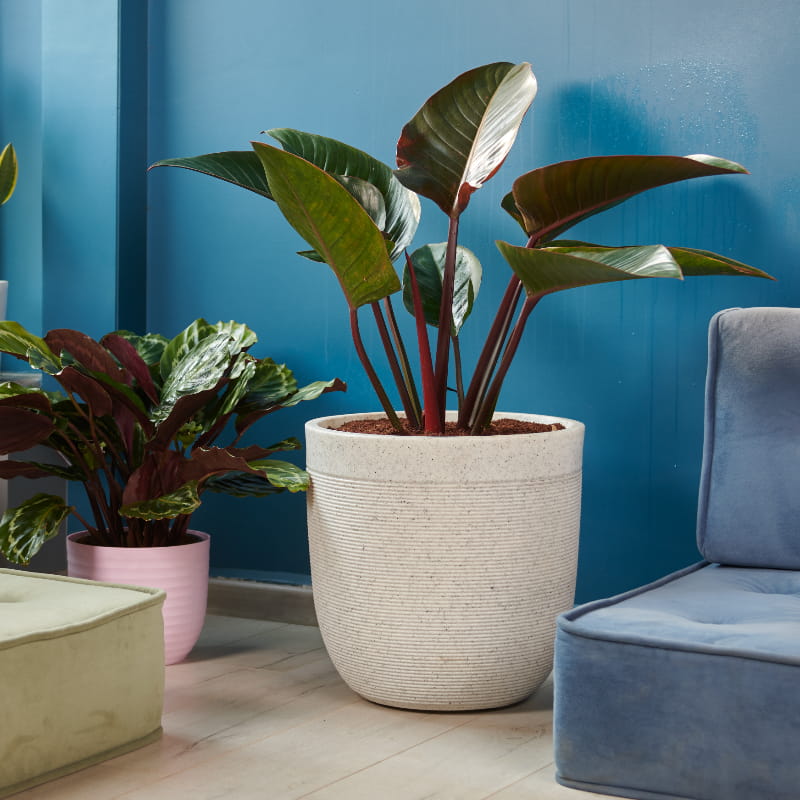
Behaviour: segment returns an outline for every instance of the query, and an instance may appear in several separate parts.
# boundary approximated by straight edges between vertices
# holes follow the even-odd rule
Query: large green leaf
[[[170,519],[181,515],[193,513],[201,504],[197,489],[198,485],[197,481],[191,481],[177,489],[177,490],[153,499],[128,504],[121,507],[120,512],[121,516],[149,520]]]
[[[515,181],[511,194],[504,199],[502,206],[518,220],[528,235],[536,238],[537,243],[550,241],[564,231],[581,221],[614,206],[635,195],[652,188],[693,178],[729,174],[748,173],[745,168],[734,162],[708,155],[694,155],[683,157],[663,156],[618,155],[614,156],[592,157],[557,163],[534,170],[521,176]]]
[[[13,563],[25,566],[40,549],[44,543],[57,535],[62,522],[72,510],[61,497],[55,495],[39,493],[30,498],[20,505],[5,512],[0,520],[0,552]]]
[[[447,243],[437,243],[423,246],[409,256],[413,265],[420,292],[425,320],[428,325],[438,327],[439,321],[443,277]],[[471,311],[480,286],[482,271],[479,259],[468,249],[459,245],[456,252],[454,291],[452,309],[453,333],[457,335]],[[414,316],[414,307],[410,273],[407,265],[403,275],[403,301],[407,310]]]
[[[727,257],[709,251],[689,248],[668,246],[667,248],[685,277],[696,276],[724,275],[758,277],[774,280],[776,279],[764,271]],[[551,246],[566,247],[591,248],[595,250],[613,250],[614,248],[578,241],[558,240],[551,243]]]
[[[17,182],[18,166],[14,146],[10,143],[5,146],[0,154],[0,205],[3,205],[10,198],[14,191]]]
[[[238,413],[244,414],[270,407],[297,391],[297,383],[292,371],[284,364],[278,364],[270,358],[265,358],[258,361],[255,371],[248,383],[247,390],[236,409]]]
[[[288,222],[323,258],[336,274],[350,307],[355,308],[378,300],[399,290],[400,285],[380,231],[350,193],[327,173],[300,157],[271,146],[254,142],[253,146],[262,161],[275,199]]]
[[[229,151],[207,154],[194,157],[168,159],[160,161],[152,165],[150,169],[163,166],[172,167],[178,167],[206,174],[249,190],[266,197],[273,199],[260,161],[252,151]]]
[[[284,488],[293,493],[308,490],[310,480],[307,472],[299,467],[291,463],[277,460],[266,459],[248,462],[251,468],[261,471],[272,485],[279,488]]]
[[[222,330],[202,339],[171,363],[170,371],[165,375],[161,393],[161,402],[153,411],[153,419],[160,422],[166,419],[179,399],[215,388],[225,376],[235,357],[231,353],[231,335]]]
[[[167,343],[160,358],[159,367],[162,378],[166,378],[173,370],[174,364],[195,348],[202,341],[215,333],[214,327],[205,320],[201,318],[194,321]]]
[[[266,132],[280,142],[285,150],[303,158],[331,175],[356,177],[376,187],[383,197],[386,217],[384,225],[378,225],[389,240],[394,243],[391,257],[394,261],[412,241],[420,219],[420,204],[418,196],[401,184],[387,165],[364,152],[336,140],[292,129],[274,129]]]
[[[0,321],[0,351],[11,354],[28,361],[52,375],[56,374],[62,367],[60,359],[53,353],[44,340],[30,333],[17,322],[9,321]]]
[[[500,240],[497,246],[513,270],[522,282],[529,296],[537,296],[576,287],[631,279],[655,277],[682,278],[681,270],[667,249],[661,245],[640,247],[610,248],[588,248],[572,247],[535,249],[514,246]]]
[[[404,128],[397,146],[398,179],[407,187],[433,200],[449,216],[456,216],[467,206],[471,194],[496,173],[504,161],[515,140],[519,127],[536,94],[537,83],[528,63],[516,65],[500,62],[473,69],[461,75],[430,98]]]

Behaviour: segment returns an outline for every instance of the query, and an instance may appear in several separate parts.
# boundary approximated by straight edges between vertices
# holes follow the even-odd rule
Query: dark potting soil
[[[488,429],[480,435],[510,435],[548,432],[565,429],[561,423],[542,423],[506,418],[501,418],[492,422]],[[342,424],[336,429],[345,432],[388,435],[400,435],[386,417],[352,420]],[[446,422],[444,436],[463,436],[470,435],[468,431],[458,428],[455,422]],[[408,435],[431,435],[424,432],[411,430],[406,426],[405,430]]]

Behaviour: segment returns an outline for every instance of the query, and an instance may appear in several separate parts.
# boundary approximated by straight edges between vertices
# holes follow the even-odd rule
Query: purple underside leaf
[[[23,451],[28,449],[46,440],[55,428],[53,421],[47,417],[26,409],[6,406],[0,406],[0,455]]]
[[[50,477],[51,473],[33,464],[27,462],[10,460],[0,460],[0,479],[9,479],[18,477],[22,477],[32,479]]]
[[[72,366],[64,368],[56,377],[61,385],[68,391],[81,397],[87,405],[91,413],[96,417],[111,415],[113,410],[113,404],[111,398],[102,385],[92,378],[80,372]]]
[[[87,335],[73,329],[55,329],[48,332],[43,339],[54,353],[59,354],[65,351],[76,361],[89,371],[103,373],[115,380],[119,381],[123,380],[122,372],[108,351],[100,344]]]
[[[101,342],[117,359],[120,363],[138,383],[142,390],[154,404],[158,403],[158,394],[148,367],[133,345],[121,336],[114,334],[108,334],[102,338]]]

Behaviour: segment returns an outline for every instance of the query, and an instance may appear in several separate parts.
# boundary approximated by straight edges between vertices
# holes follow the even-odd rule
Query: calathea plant
[[[313,249],[300,254],[326,263],[334,270],[348,303],[354,345],[387,415],[399,432],[405,431],[365,349],[359,329],[359,310],[366,306],[373,313],[410,430],[442,434],[452,364],[458,401],[458,427],[478,435],[489,427],[501,388],[532,310],[548,294],[575,287],[637,278],[724,275],[771,276],[737,261],[702,250],[660,246],[609,247],[557,238],[577,223],[650,188],[694,178],[747,172],[737,163],[706,155],[681,157],[628,155],[584,158],[541,167],[519,177],[501,204],[525,232],[522,245],[496,244],[513,272],[469,382],[465,386],[458,333],[470,312],[480,283],[481,267],[474,255],[458,244],[459,221],[473,193],[494,176],[506,158],[538,87],[529,64],[492,63],[466,72],[430,97],[402,131],[397,144],[397,170],[340,141],[289,129],[267,131],[283,148],[252,141],[252,149],[161,161],[153,166],[174,166],[198,171],[233,183],[274,200],[287,220]],[[447,243],[424,246],[407,255],[421,215],[418,193],[434,201],[448,217]],[[391,296],[402,290],[405,306],[415,315],[423,402],[395,318]],[[427,326],[438,329],[431,347]],[[393,262],[403,264],[402,284]]]
[[[55,379],[62,391],[44,391],[9,382],[0,384],[0,454],[15,454],[42,443],[63,457],[63,463],[45,463],[14,459],[0,461],[0,478],[55,476],[84,484],[92,518],[86,519],[59,496],[40,493],[4,514],[0,523],[0,550],[11,562],[26,564],[46,540],[54,536],[62,522],[71,511],[88,530],[90,544],[138,547],[177,545],[185,541],[191,514],[199,507],[204,490],[242,496],[262,496],[286,490],[297,492],[308,488],[308,474],[293,464],[271,458],[274,453],[298,449],[301,444],[293,437],[266,447],[239,444],[242,435],[263,416],[345,386],[339,379],[299,387],[290,369],[267,358],[256,358],[247,352],[258,339],[247,326],[233,322],[210,324],[200,318],[171,340],[156,334],[139,335],[117,330],[98,341],[69,328],[51,331],[41,339],[14,322],[0,322],[0,350],[21,359]],[[231,440],[224,446],[216,443],[223,434]]]

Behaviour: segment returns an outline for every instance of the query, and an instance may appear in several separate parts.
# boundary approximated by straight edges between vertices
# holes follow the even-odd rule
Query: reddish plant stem
[[[456,254],[459,222],[459,216],[450,216],[444,271],[442,282],[442,291],[436,352],[435,369],[437,408],[440,427],[444,428],[444,418],[446,407],[446,396],[452,325],[452,307],[454,291]]]
[[[458,424],[460,428],[472,428],[475,422],[475,413],[481,403],[494,371],[513,318],[513,314],[522,291],[522,283],[516,275],[512,275],[475,368],[464,402],[460,410]]]
[[[420,421],[416,416],[397,356],[395,352],[387,326],[378,302],[372,302],[371,306],[384,350],[406,417],[412,427],[419,429]]]
[[[422,427],[422,411],[417,389],[407,353],[394,312],[390,296],[386,296],[383,300],[387,320],[399,359],[405,383],[414,412],[417,430]]]
[[[437,410],[437,403],[436,384],[430,346],[420,292],[414,267],[410,258],[406,252],[406,261],[410,276],[419,353],[422,382],[424,409],[423,415],[425,431],[430,434],[442,434],[444,427]]]
[[[493,381],[482,402],[475,417],[475,421],[471,427],[470,431],[472,435],[476,435],[489,425],[505,378],[518,348],[529,315],[544,295],[540,294],[526,298],[508,341]]]
[[[406,433],[399,420],[371,362],[365,349],[358,325],[357,308],[351,306],[350,316],[351,333],[357,354],[383,409],[394,428],[400,433]]]

